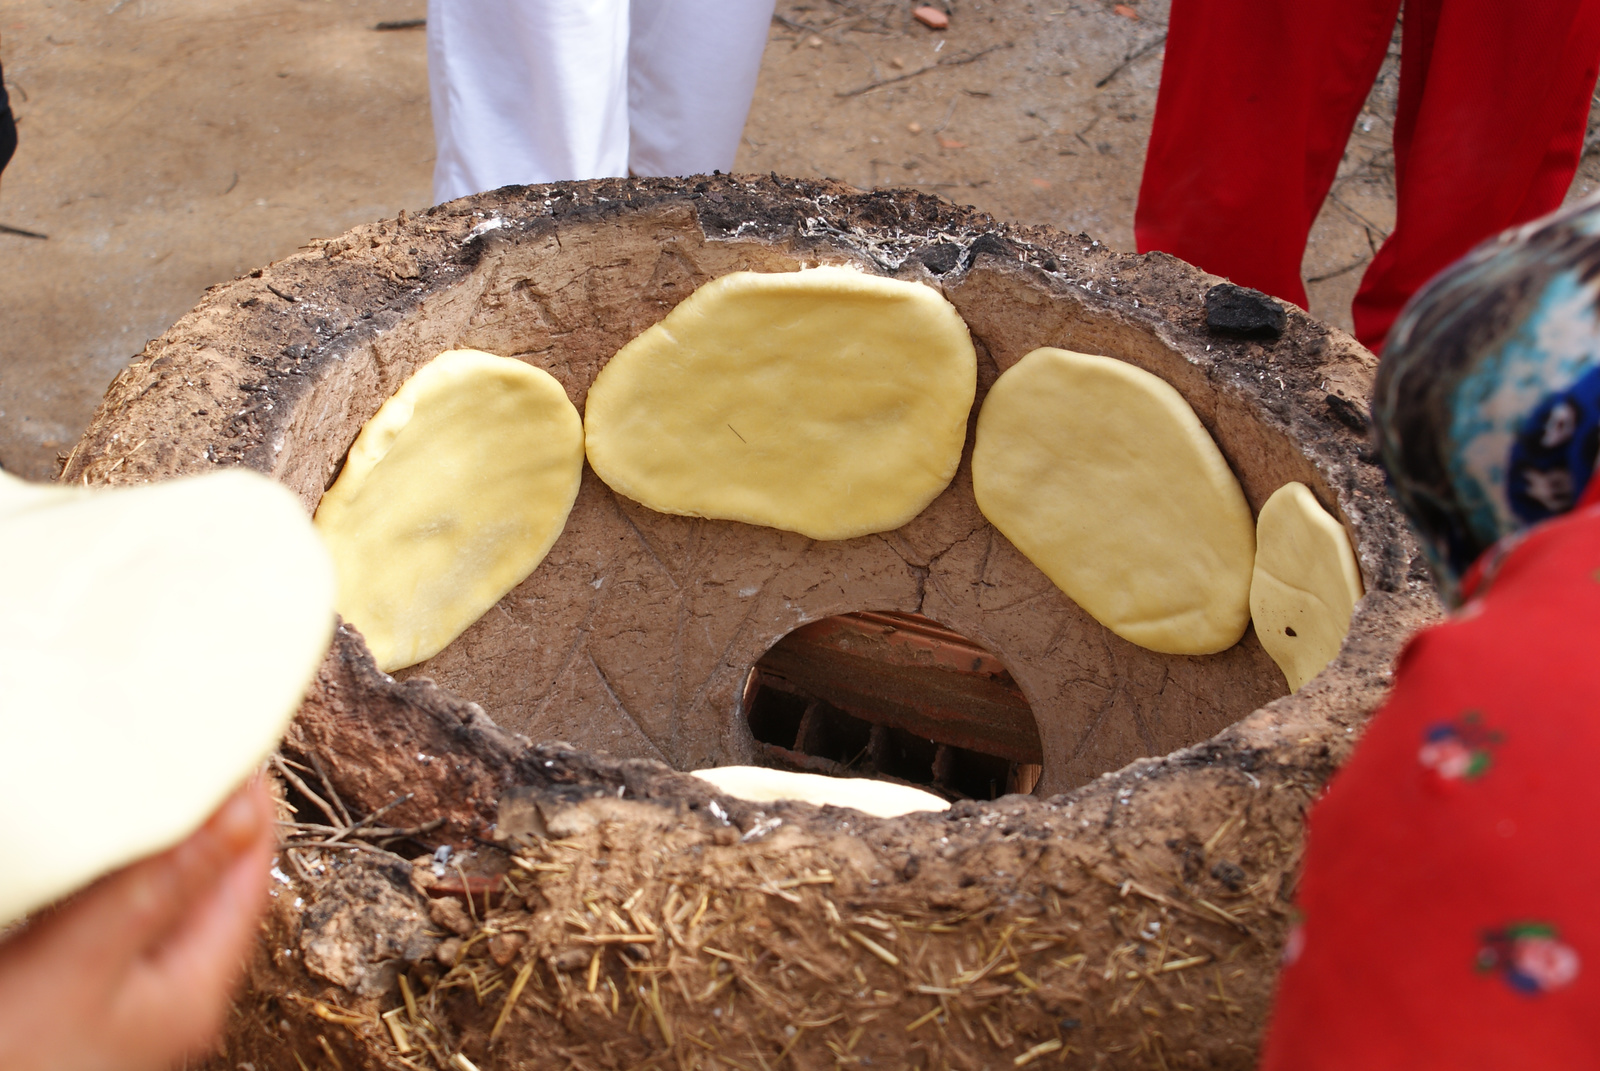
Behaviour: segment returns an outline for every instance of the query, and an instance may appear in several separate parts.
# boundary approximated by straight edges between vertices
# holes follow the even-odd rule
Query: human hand
[[[57,906],[37,914],[22,932],[0,943],[0,1067],[8,1071],[162,1071],[207,1045],[220,1027],[267,894],[267,872],[275,845],[273,803],[258,780],[233,794],[199,831],[172,849],[117,871]]]

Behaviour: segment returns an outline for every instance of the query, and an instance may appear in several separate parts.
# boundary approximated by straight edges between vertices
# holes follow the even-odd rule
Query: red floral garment
[[[1310,816],[1307,861],[1296,897],[1304,922],[1291,934],[1262,1062],[1263,1071],[1600,1068],[1600,644],[1600,507],[1592,506],[1533,528],[1490,560],[1476,594],[1450,620],[1414,636],[1397,662],[1394,692]]]

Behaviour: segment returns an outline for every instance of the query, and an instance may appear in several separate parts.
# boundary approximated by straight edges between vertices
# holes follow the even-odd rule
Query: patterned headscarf
[[[1499,540],[1573,508],[1589,488],[1600,443],[1600,198],[1600,194],[1484,243],[1433,279],[1406,307],[1389,336],[1376,376],[1373,411],[1379,454],[1395,493],[1418,532],[1447,602],[1457,603],[1461,577]]]

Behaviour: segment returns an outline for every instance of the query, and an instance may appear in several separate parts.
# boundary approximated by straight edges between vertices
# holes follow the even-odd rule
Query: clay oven
[[[938,287],[968,323],[979,354],[978,405],[995,377],[1036,346],[1061,346],[1129,361],[1176,386],[1220,446],[1254,511],[1284,482],[1302,481],[1349,531],[1367,588],[1343,652],[1296,695],[1252,635],[1217,656],[1163,656],[1118,639],[1073,604],[981,517],[972,498],[969,444],[956,480],[923,514],[893,533],[829,543],[753,526],[656,514],[613,493],[587,470],[566,532],[536,571],[439,655],[390,679],[372,669],[356,633],[344,630],[285,747],[309,791],[413,834],[390,845],[472,851],[477,874],[329,847],[305,847],[275,912],[219,1066],[295,1067],[294,1057],[349,1066],[430,1066],[460,1053],[481,1067],[583,1066],[835,1066],[838,1061],[928,1067],[1059,1061],[1068,1066],[1248,1066],[1268,1000],[1300,843],[1299,819],[1382,694],[1397,642],[1435,611],[1412,546],[1367,454],[1361,415],[1374,359],[1350,339],[1294,311],[1278,341],[1245,341],[1207,331],[1203,296],[1214,280],[1169,257],[1113,254],[1088,237],[1009,227],[926,195],[741,177],[695,181],[631,180],[505,190],[358,229],[217,289],[118,376],[62,478],[124,484],[241,463],[277,477],[314,508],[363,422],[418,366],[446,348],[471,347],[532,362],[557,377],[577,407],[608,357],[702,283],[729,272],[839,263]],[[773,747],[750,731],[752,668],[828,619],[857,613],[891,631],[925,618],[988,653],[1031,712],[1038,758],[1016,743],[1009,787],[1034,790],[889,822],[793,804],[741,805],[671,771],[773,760]],[[456,948],[438,951],[459,910],[469,907]]]

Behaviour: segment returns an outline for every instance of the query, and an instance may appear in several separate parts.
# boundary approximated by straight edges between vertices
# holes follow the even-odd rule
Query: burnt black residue
[[[245,364],[256,371],[256,377],[239,383],[240,404],[224,422],[214,456],[222,463],[250,463],[266,460],[252,456],[258,452],[275,413],[287,412],[309,385],[324,362],[363,343],[379,331],[398,323],[416,302],[415,295],[378,294],[378,311],[354,311],[361,298],[378,288],[362,272],[356,279],[320,278],[307,301],[287,304],[249,306],[254,313],[244,327]],[[345,299],[333,305],[327,299],[338,293]]]
[[[1275,341],[1281,337],[1287,325],[1287,315],[1283,306],[1263,292],[1224,281],[1212,287],[1205,294],[1206,325],[1213,333],[1241,338]]]
[[[520,239],[541,218],[561,222],[610,218],[649,209],[687,203],[692,207],[703,232],[712,239],[750,238],[790,243],[797,250],[846,246],[891,272],[910,259],[924,260],[923,251],[939,247],[929,270],[941,275],[985,252],[1028,261],[1046,271],[1060,270],[1057,258],[1049,250],[1011,240],[1009,228],[985,214],[914,189],[855,190],[842,184],[784,178],[773,173],[766,176],[695,175],[687,179],[636,178],[512,187],[430,209],[434,218],[472,217],[472,226],[494,215],[507,221],[484,240],[463,244],[455,262],[471,267],[494,242]],[[946,245],[953,250],[957,264],[945,269]]]
[[[954,271],[959,267],[962,257],[961,247],[949,242],[937,242],[916,253],[917,258],[934,274],[941,275]]]
[[[263,454],[274,414],[287,412],[323,367],[400,322],[427,296],[453,283],[461,275],[445,235],[430,231],[421,219],[382,221],[324,244],[325,256],[310,260],[294,258],[214,289],[208,300],[235,305],[249,314],[231,318],[243,336],[235,343],[256,375],[239,384],[239,403],[222,424],[214,452],[216,462],[268,468],[271,460]],[[415,276],[376,270],[369,258],[345,259],[338,252],[351,245],[393,252],[415,267]]]
[[[1365,435],[1370,431],[1370,422],[1363,407],[1337,394],[1328,394],[1325,399],[1326,405],[1331,415],[1342,424],[1353,431]]]
[[[968,249],[968,264],[973,263],[983,254],[1007,260],[1018,259],[1021,251],[1018,246],[1001,235],[994,233],[986,233],[975,238]]]

